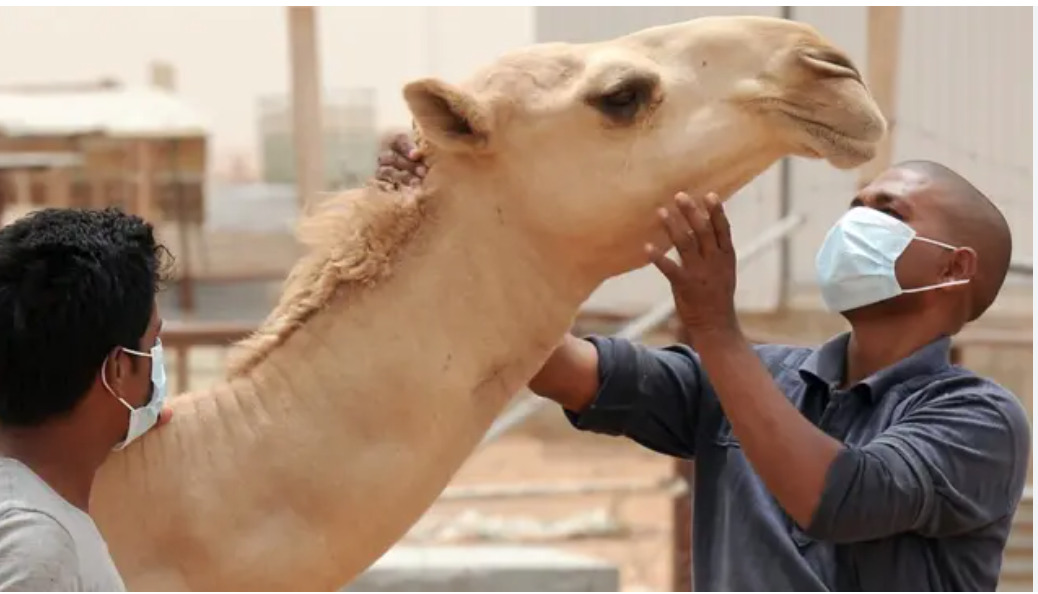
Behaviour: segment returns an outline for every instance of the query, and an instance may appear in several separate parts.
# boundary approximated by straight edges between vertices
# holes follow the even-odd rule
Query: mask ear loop
[[[116,398],[120,402],[128,409],[132,412],[136,409],[121,397],[116,394],[108,384],[106,374],[106,367],[108,359],[107,356],[102,365],[102,383],[112,396]],[[125,347],[118,347],[122,350],[133,355],[150,358],[153,358],[152,353],[146,353]]]
[[[135,410],[134,407],[127,402],[121,397],[117,395],[107,382],[106,369],[108,359],[107,356],[102,365],[102,382],[107,391],[116,399],[126,407],[131,412]]]
[[[959,279],[933,285],[909,289],[902,289],[902,293],[916,293],[934,289],[967,284],[970,282],[970,279]],[[916,235],[914,239],[925,242],[953,251],[959,249],[946,243]]]
[[[915,235],[914,239],[925,242],[953,251],[957,249],[956,247],[943,242],[931,239],[917,235]]]

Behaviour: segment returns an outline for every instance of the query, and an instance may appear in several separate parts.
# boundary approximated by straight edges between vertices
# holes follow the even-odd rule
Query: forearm
[[[704,334],[696,337],[696,347],[702,363],[745,454],[766,486],[786,511],[803,528],[809,525],[824,491],[829,468],[843,446],[808,421],[776,386],[773,379],[743,335],[737,329]]]
[[[562,343],[549,357],[545,364],[535,377],[529,383],[529,389],[540,396],[554,401],[567,410],[578,413],[583,411],[591,404],[600,388],[598,369],[599,360],[597,349],[589,342],[567,333]]]
[[[699,413],[701,375],[696,354],[682,344],[656,350],[619,338],[595,337],[579,338],[568,335],[529,384],[532,391],[561,405],[574,428],[606,435],[626,437],[657,452],[680,457],[694,456]]]

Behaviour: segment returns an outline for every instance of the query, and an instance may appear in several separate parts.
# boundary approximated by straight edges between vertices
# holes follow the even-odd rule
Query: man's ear
[[[488,111],[465,91],[436,79],[423,79],[407,84],[404,89],[404,97],[414,117],[415,126],[420,132],[422,141],[443,150],[468,152],[483,150],[488,145],[492,128]]]
[[[103,362],[101,369],[101,374],[103,377],[103,382],[107,383],[107,386],[118,393],[127,376],[128,369],[125,368],[125,362],[121,361],[119,355],[121,351],[117,347],[111,351]]]
[[[965,247],[957,249],[953,252],[944,276],[949,280],[971,280],[976,274],[977,270],[978,256],[973,248]]]

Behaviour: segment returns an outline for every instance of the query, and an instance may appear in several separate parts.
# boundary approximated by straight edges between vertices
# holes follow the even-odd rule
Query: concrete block
[[[617,592],[620,584],[619,568],[608,562],[546,547],[482,545],[478,546],[400,546],[392,549],[357,579],[340,591],[382,591],[527,592],[552,591]]]

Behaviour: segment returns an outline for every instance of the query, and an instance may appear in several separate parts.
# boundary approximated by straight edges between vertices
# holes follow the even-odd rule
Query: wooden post
[[[868,19],[867,29],[868,49],[866,81],[872,94],[888,123],[887,135],[878,145],[875,158],[862,166],[859,172],[858,187],[862,188],[890,166],[893,156],[893,140],[896,124],[896,108],[898,65],[901,43],[902,8],[898,6],[868,6],[867,11]]]
[[[159,224],[155,217],[154,198],[154,164],[152,143],[148,140],[141,139],[135,143],[137,178],[134,214],[155,225]]]
[[[70,181],[68,177],[68,170],[62,167],[52,167],[46,173],[47,190],[48,196],[46,202],[47,206],[52,206],[60,208],[68,208],[72,206],[71,199],[71,194]]]
[[[291,63],[291,98],[293,114],[293,126],[297,197],[301,209],[305,209],[307,201],[313,199],[324,186],[324,164],[321,131],[321,88],[318,55],[318,39],[316,29],[316,8],[311,6],[299,7],[287,7]]]
[[[186,200],[182,181],[180,176],[179,139],[166,139],[164,146],[169,157],[164,178],[170,181],[164,186],[173,190],[167,194],[164,203],[171,206],[175,213],[179,250],[176,258],[181,270],[179,286],[179,306],[182,313],[190,314],[194,312],[195,304],[195,296],[189,224],[186,213]],[[167,62],[155,61],[150,64],[150,80],[153,87],[172,93],[176,92],[176,68]],[[185,354],[183,364],[178,357],[178,366],[186,365],[187,356]]]
[[[184,393],[190,390],[190,369],[189,360],[191,349],[187,346],[178,346],[176,349],[176,361],[177,393]]]
[[[14,193],[14,204],[19,207],[27,208],[31,207],[32,201],[32,175],[31,170],[25,169],[19,169],[11,171],[11,176]]]

